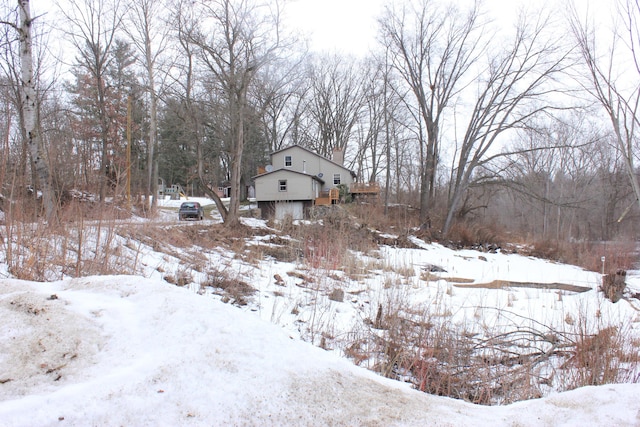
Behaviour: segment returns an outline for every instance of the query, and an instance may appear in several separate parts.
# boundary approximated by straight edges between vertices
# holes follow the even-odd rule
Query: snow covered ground
[[[287,275],[297,266],[267,258],[253,266],[224,251],[206,254],[212,266],[233,272],[259,290],[247,305],[239,307],[224,303],[198,286],[205,273],[193,271],[193,284],[182,288],[169,284],[162,278],[185,265],[172,257],[137,247],[140,270],[137,275],[86,277],[43,283],[6,279],[0,281],[0,426],[183,426],[218,425],[249,426],[415,426],[640,426],[640,384],[625,384],[583,388],[504,406],[477,406],[458,400],[433,396],[411,389],[408,384],[385,379],[345,359],[339,350],[325,351],[302,340],[317,342],[310,331],[311,319],[333,330],[336,336],[357,326],[357,319],[374,316],[379,302],[402,290],[403,297],[415,302],[437,300],[441,306],[453,311],[453,321],[468,322],[478,317],[478,307],[494,307],[481,315],[484,323],[499,323],[503,320],[491,317],[497,307],[522,318],[561,323],[571,314],[598,312],[598,316],[638,328],[638,309],[625,300],[612,305],[596,292],[599,276],[577,268],[515,255],[457,251],[415,240],[420,249],[381,248],[380,259],[416,273],[402,275],[382,270],[358,281],[343,277],[326,278],[310,289],[299,276]],[[493,289],[456,287],[443,280],[422,280],[420,274],[430,264],[444,268],[443,276],[473,279],[475,284],[499,280],[519,282],[568,283],[593,289],[579,294],[548,289],[515,288]],[[340,303],[326,298],[335,281],[342,281],[347,297]],[[640,290],[640,280],[634,271],[627,280],[631,288]],[[266,227],[261,221],[251,220],[253,227]],[[178,221],[171,212],[164,219]],[[320,304],[323,313],[313,311]]]

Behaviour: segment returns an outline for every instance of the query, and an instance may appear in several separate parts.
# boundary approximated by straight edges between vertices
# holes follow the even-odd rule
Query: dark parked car
[[[202,220],[204,216],[204,212],[202,206],[197,202],[185,202],[181,204],[178,212],[179,214],[179,220],[185,220],[190,218],[197,220]]]

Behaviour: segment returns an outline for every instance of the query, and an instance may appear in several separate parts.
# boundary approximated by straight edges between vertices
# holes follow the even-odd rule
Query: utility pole
[[[131,136],[132,118],[132,114],[131,95],[129,95],[127,99],[127,127],[126,131],[127,135],[126,163],[126,170],[127,172],[126,177],[127,199],[127,209],[131,212]]]

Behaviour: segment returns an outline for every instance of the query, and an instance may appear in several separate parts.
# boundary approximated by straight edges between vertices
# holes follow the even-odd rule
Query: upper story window
[[[335,173],[333,177],[333,181],[334,185],[338,185],[341,184],[341,175],[339,173]]]
[[[279,180],[278,183],[278,187],[280,192],[286,192],[287,190],[287,180]]]
[[[285,167],[292,167],[292,156],[288,155],[289,156],[285,156],[285,160],[284,161]]]

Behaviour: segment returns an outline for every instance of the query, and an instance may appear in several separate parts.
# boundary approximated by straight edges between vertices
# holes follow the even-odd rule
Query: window
[[[341,184],[341,175],[339,173],[335,173],[337,174],[334,174],[333,181],[334,185],[338,185]]]
[[[286,192],[287,190],[287,180],[279,180],[278,183],[278,187],[280,192]]]
[[[285,167],[292,167],[292,156],[285,156]]]

